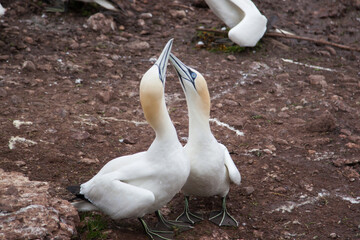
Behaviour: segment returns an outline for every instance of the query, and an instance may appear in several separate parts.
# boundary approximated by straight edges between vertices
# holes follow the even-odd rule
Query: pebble
[[[348,142],[350,143],[345,144],[345,146],[351,149],[360,149],[360,145],[354,143]]]
[[[42,64],[38,66],[38,68],[39,70],[48,72],[52,70],[53,68],[51,64]]]
[[[22,65],[22,69],[29,71],[35,71],[36,69],[36,68],[35,64],[31,61],[25,61]]]
[[[150,48],[150,44],[148,42],[144,41],[140,41],[136,40],[137,41],[130,42],[125,45],[125,47],[130,49],[137,50],[143,50],[148,49]]]
[[[289,80],[290,76],[288,73],[281,73],[283,74],[279,74],[276,76],[276,80],[278,80],[282,81]]]
[[[172,17],[181,19],[186,17],[186,12],[183,10],[170,10],[170,14]]]
[[[337,234],[335,233],[330,233],[330,235],[329,236],[334,239],[337,238]]]
[[[281,193],[286,193],[287,192],[286,188],[282,187],[278,187],[274,189],[274,192]]]
[[[243,188],[246,195],[250,195],[255,191],[254,187],[250,186],[246,187]]]
[[[235,61],[236,59],[237,58],[233,55],[228,55],[227,58],[227,60],[231,61]]]
[[[280,112],[278,115],[278,117],[283,118],[289,118],[290,116],[290,115],[284,112]]]
[[[309,79],[310,84],[315,85],[321,85],[322,88],[326,88],[327,87],[327,83],[325,79],[325,76],[321,75],[309,75],[308,79]]]
[[[34,41],[30,36],[29,38],[28,36],[24,38],[24,41],[29,44],[33,44],[34,42]]]
[[[111,17],[105,17],[105,15],[101,13],[96,13],[88,18],[87,23],[90,28],[95,31],[99,31],[103,33],[107,33],[110,32],[115,31],[116,27],[116,23],[114,21]]]
[[[71,137],[77,140],[84,140],[90,137],[90,134],[88,132],[84,131],[78,131],[80,132],[75,132],[75,133],[71,135]]]
[[[142,19],[138,19],[137,21],[137,25],[141,27],[144,27],[146,24],[144,20]]]
[[[79,161],[80,162],[88,164],[97,163],[99,163],[99,160],[97,158],[93,159],[87,158],[80,158]]]
[[[112,96],[112,92],[110,91],[101,91],[103,92],[99,92],[97,95],[97,96],[100,100],[102,102],[106,104],[110,102]]]
[[[0,97],[6,97],[7,96],[7,92],[4,88],[0,88]]]
[[[8,55],[1,55],[0,57],[0,61],[5,61],[9,59],[11,57]]]
[[[22,167],[26,165],[27,164],[23,161],[15,161],[15,165],[19,166],[17,167]]]
[[[150,13],[142,13],[142,15],[141,13],[139,17],[142,19],[149,19],[153,17],[154,16]]]
[[[260,231],[256,230],[254,230],[253,233],[254,237],[259,239],[263,239],[263,235],[264,233]]]

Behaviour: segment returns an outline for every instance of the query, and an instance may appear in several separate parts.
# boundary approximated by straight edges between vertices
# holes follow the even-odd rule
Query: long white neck
[[[209,116],[210,115],[206,114],[195,106],[188,103],[189,126],[189,132],[188,143],[195,143],[203,141],[206,139],[208,140],[209,138],[213,137],[210,127],[209,122]]]
[[[165,101],[162,101],[159,107],[158,115],[156,121],[151,122],[150,124],[154,130],[156,134],[156,139],[159,141],[168,141],[176,139],[177,141],[177,135],[176,130],[171,120],[167,110],[166,108]]]

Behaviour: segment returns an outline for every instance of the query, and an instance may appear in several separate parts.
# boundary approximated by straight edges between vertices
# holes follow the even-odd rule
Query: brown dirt
[[[244,137],[238,136],[231,130],[212,123],[211,127],[216,138],[228,147],[243,179],[240,187],[232,186],[227,207],[240,223],[238,228],[220,228],[206,221],[196,225],[194,230],[182,233],[175,239],[360,239],[360,190],[359,186],[360,120],[360,54],[298,40],[263,38],[258,47],[237,53],[213,52],[196,48],[196,28],[202,25],[208,28],[224,26],[209,9],[194,7],[189,0],[179,2],[163,0],[155,1],[139,0],[128,15],[112,14],[118,25],[115,31],[101,34],[83,26],[88,18],[73,8],[66,14],[44,13],[45,3],[38,5],[33,1],[1,1],[10,10],[0,20],[0,129],[0,167],[6,171],[22,172],[31,179],[51,182],[53,196],[70,199],[64,187],[89,180],[106,162],[116,157],[146,150],[155,135],[149,125],[135,125],[132,121],[145,121],[139,102],[138,87],[141,76],[152,64],[149,59],[158,55],[168,39],[175,38],[173,52],[186,63],[194,67],[206,77],[212,99],[211,116],[245,133]],[[278,15],[273,25],[303,36],[314,37],[359,47],[359,1],[294,1],[265,1],[253,1],[268,18]],[[166,89],[169,112],[181,139],[187,136],[187,110],[182,91],[173,69],[169,67]],[[109,239],[147,239],[136,219],[115,222],[108,219],[105,231]],[[191,199],[192,208],[207,212],[220,208],[220,199]],[[171,218],[182,211],[182,195],[178,194],[163,211]],[[38,144],[16,144],[14,149],[8,149],[11,136],[23,137]],[[131,49],[127,44],[137,40],[148,42],[151,48]],[[287,62],[281,59],[290,59],[297,62],[332,69],[330,71]],[[142,23],[138,21],[140,14],[149,11],[153,16]],[[21,125],[18,130],[13,124],[14,120],[31,121],[32,125]],[[185,11],[186,17],[169,15],[169,9]],[[156,222],[154,216],[147,216],[150,223]],[[89,8],[94,13],[104,9]],[[86,232],[76,238],[86,239]],[[125,30],[118,30],[121,24]]]

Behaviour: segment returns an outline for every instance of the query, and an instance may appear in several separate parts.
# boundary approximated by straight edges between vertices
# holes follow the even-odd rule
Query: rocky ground
[[[178,234],[177,239],[360,239],[360,190],[359,186],[360,160],[360,52],[344,50],[331,46],[290,39],[264,37],[256,48],[242,50],[230,48],[226,52],[197,48],[197,27],[220,29],[224,24],[198,1],[158,1],[138,0],[123,12],[111,13],[92,5],[75,5],[65,14],[45,12],[46,2],[30,0],[26,1],[0,1],[8,9],[6,15],[0,19],[0,165],[2,178],[9,172],[20,172],[33,181],[48,182],[47,194],[56,199],[70,199],[71,195],[65,190],[66,186],[87,181],[107,162],[116,157],[146,150],[155,136],[152,130],[146,123],[139,102],[138,86],[142,75],[151,65],[169,39],[174,38],[173,52],[188,65],[192,66],[205,75],[212,99],[211,126],[217,140],[226,145],[242,175],[242,186],[232,186],[228,201],[228,209],[240,223],[238,228],[220,228],[207,221],[197,224],[194,230]],[[272,21],[272,25],[299,35],[326,40],[359,48],[360,1],[274,1],[254,1],[260,10]],[[147,239],[136,219],[113,221],[100,214],[82,215],[75,239]],[[187,130],[187,109],[183,93],[174,71],[169,66],[166,88],[167,106],[182,143],[186,144]],[[220,207],[220,198],[191,198],[191,208],[207,213]],[[183,195],[179,194],[161,211],[172,219],[183,210]],[[88,225],[94,218],[100,223],[95,230]],[[2,202],[0,217],[8,210]],[[155,217],[150,215],[146,218],[151,224],[155,223]]]

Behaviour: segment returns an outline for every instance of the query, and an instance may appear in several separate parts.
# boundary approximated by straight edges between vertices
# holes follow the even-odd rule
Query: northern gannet
[[[194,214],[189,211],[188,201],[190,195],[206,197],[218,195],[222,197],[222,210],[215,213],[211,213],[209,220],[220,226],[238,226],[237,221],[227,212],[226,205],[226,199],[230,186],[230,181],[238,185],[241,183],[241,176],[230,155],[226,147],[215,139],[211,131],[209,123],[210,111],[210,97],[206,82],[203,76],[196,70],[184,64],[171,53],[170,60],[176,71],[186,97],[189,119],[189,134],[188,141],[184,148],[186,154],[190,161],[191,171],[186,183],[182,189],[185,196],[185,207],[184,211],[176,220],[192,223],[202,220],[201,216]]]
[[[255,5],[251,0],[205,0],[208,5],[215,15],[221,19],[230,29],[228,36],[232,41],[240,46],[247,47],[252,47],[256,45],[258,41],[262,38],[266,30],[267,21],[266,17],[261,14]]]
[[[146,214],[157,211],[172,199],[175,194],[179,192],[185,183],[190,171],[190,164],[182,146],[178,139],[175,128],[170,118],[165,104],[164,89],[166,77],[166,72],[168,60],[173,40],[171,39],[166,45],[159,58],[155,63],[143,76],[140,85],[140,99],[146,120],[154,130],[156,134],[155,139],[147,151],[142,152],[131,155],[116,158],[107,163],[95,176],[85,183],[81,184],[77,197],[83,197],[84,200],[72,204],[80,211],[84,211],[99,210],[109,215],[112,219],[139,218],[147,234],[153,239],[157,238],[168,239],[161,236],[161,232],[149,229],[142,217]],[[76,187],[68,187],[69,190],[76,193]]]

